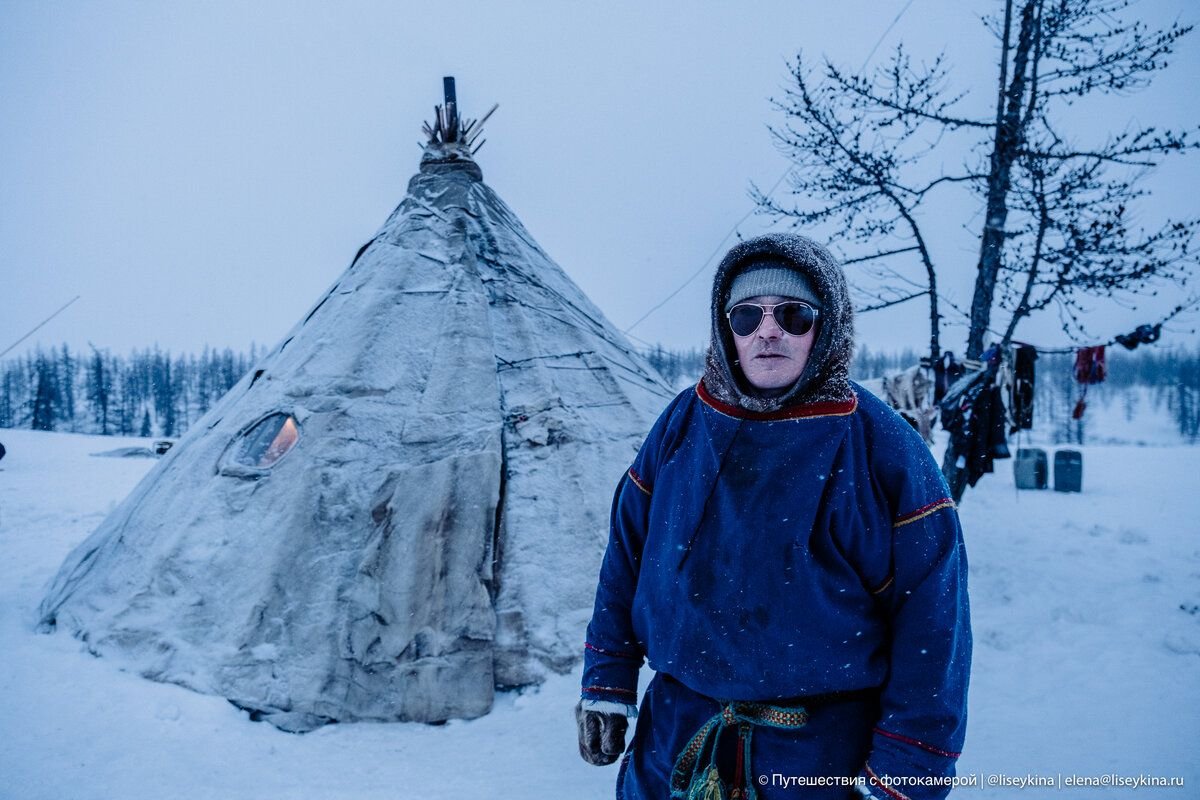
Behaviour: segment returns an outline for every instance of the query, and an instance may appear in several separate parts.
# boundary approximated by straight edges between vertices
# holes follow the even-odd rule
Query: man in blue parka
[[[586,639],[582,699],[576,710],[581,755],[592,764],[612,763],[624,749],[627,716],[638,722],[618,775],[617,796],[626,800],[681,798],[942,798],[948,793],[964,734],[971,647],[965,553],[957,515],[941,473],[920,436],[894,412],[848,378],[853,334],[851,305],[842,269],[826,249],[801,235],[768,235],[739,243],[717,268],[712,295],[712,339],[702,381],[678,395],[661,415],[615,492],[608,543]],[[637,709],[638,673],[644,659],[656,671]]]

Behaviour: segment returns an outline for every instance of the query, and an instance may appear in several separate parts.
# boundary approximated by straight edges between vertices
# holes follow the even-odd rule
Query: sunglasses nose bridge
[[[780,338],[783,332],[774,314],[774,307],[770,307],[770,311],[763,314],[755,334],[764,338]]]

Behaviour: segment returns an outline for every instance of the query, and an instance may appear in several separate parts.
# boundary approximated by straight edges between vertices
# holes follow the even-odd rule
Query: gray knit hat
[[[743,268],[735,277],[730,288],[730,295],[724,309],[727,313],[736,304],[757,296],[775,296],[793,298],[805,301],[816,308],[820,307],[817,295],[808,277],[781,259],[762,259],[754,262]]]

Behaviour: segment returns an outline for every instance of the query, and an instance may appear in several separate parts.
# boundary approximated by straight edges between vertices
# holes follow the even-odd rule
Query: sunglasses
[[[814,327],[819,310],[804,302],[798,301],[787,301],[771,305],[762,305],[751,303],[740,303],[732,307],[727,315],[730,326],[734,334],[740,337],[752,336],[759,328],[767,312],[771,313],[779,328],[788,334],[795,336],[804,336]]]

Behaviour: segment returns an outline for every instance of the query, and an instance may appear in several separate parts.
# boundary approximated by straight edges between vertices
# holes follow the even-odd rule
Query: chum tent
[[[41,630],[65,629],[83,640],[89,649],[147,677],[223,697],[286,730],[303,731],[331,721],[469,719],[489,712],[495,688],[535,684],[576,664],[606,540],[611,492],[672,390],[542,249],[483,179],[471,152],[481,124],[459,121],[451,80],[405,198],[345,271],[298,324],[171,449],[133,491],[65,561],[40,606]]]

